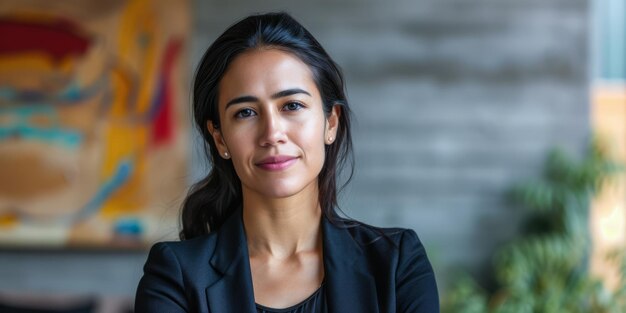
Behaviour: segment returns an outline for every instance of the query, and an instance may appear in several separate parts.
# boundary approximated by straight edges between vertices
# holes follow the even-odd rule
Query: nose
[[[262,118],[260,137],[260,146],[272,146],[286,142],[285,121],[281,118],[280,113],[272,110],[272,112],[266,112]]]

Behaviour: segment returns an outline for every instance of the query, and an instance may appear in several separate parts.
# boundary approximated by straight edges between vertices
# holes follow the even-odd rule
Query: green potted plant
[[[490,293],[486,292],[469,277],[464,277],[447,293],[443,303],[443,311],[451,313],[584,313],[611,313],[626,312],[626,260],[623,252],[614,252],[608,257],[619,263],[622,278],[619,286],[614,290],[608,290],[601,281],[591,276],[587,267],[591,242],[588,225],[589,219],[589,203],[607,180],[622,169],[620,165],[610,160],[606,151],[598,141],[594,141],[583,159],[578,162],[561,150],[555,149],[549,155],[543,176],[540,180],[521,184],[512,188],[512,200],[530,211],[519,236],[498,250],[494,257],[494,274],[498,289]]]

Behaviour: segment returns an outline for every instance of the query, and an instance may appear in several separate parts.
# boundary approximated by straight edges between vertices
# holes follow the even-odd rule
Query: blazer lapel
[[[215,251],[210,261],[211,266],[222,276],[206,289],[207,302],[209,306],[209,312],[215,313],[228,312],[247,312],[251,313],[256,312],[247,245],[247,241],[245,236],[241,214],[241,210],[237,210],[233,215],[226,220],[218,232]]]
[[[326,286],[327,290],[326,295],[329,312],[378,312],[377,294],[374,278],[369,272],[362,249],[349,232],[346,226],[338,226],[331,223],[325,216],[322,220],[323,242],[323,252]]]
[[[345,226],[334,225],[324,216],[322,220],[323,242],[323,254],[325,273],[326,297],[328,305],[328,312],[348,312],[373,313],[378,312],[375,278],[369,272],[365,256],[360,246],[354,239]],[[211,265],[221,277],[207,287],[206,292],[207,302],[211,313],[232,312],[256,313],[247,245],[242,219],[241,210],[237,210],[222,226],[217,235],[215,251],[210,261]]]

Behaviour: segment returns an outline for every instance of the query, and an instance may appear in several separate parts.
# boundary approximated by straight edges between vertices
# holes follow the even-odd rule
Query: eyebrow
[[[296,94],[305,94],[311,96],[309,92],[299,88],[293,88],[291,89],[283,90],[271,95],[271,99],[276,99],[289,96]],[[231,100],[226,104],[226,108],[232,105],[248,102],[257,102],[260,100],[256,97],[252,96],[241,96]]]

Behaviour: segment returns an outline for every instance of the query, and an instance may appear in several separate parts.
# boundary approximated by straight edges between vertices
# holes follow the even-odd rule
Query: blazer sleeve
[[[396,296],[397,312],[408,313],[440,313],[438,292],[434,273],[423,246],[418,238],[417,234],[412,230],[408,229],[403,232],[399,246],[400,251],[396,276]]]
[[[135,313],[154,312],[165,312],[172,313],[187,312],[187,302],[184,290],[183,278],[180,265],[176,256],[170,247],[165,243],[157,243],[151,249],[148,258],[144,267],[144,274],[139,283],[137,290],[135,301]]]

